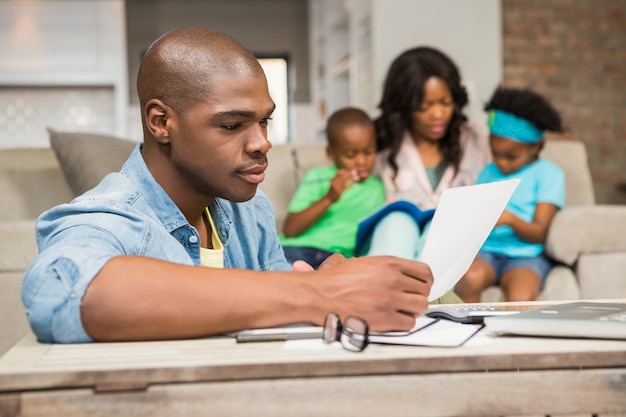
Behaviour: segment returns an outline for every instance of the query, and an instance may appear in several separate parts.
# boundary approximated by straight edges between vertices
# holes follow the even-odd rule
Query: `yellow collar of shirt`
[[[205,208],[205,215],[211,227],[211,240],[213,249],[200,248],[200,256],[201,266],[217,268],[224,268],[223,245],[219,238],[212,218],[208,209],[209,208]]]

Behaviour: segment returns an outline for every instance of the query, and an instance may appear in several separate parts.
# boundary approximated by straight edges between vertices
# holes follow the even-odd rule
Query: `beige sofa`
[[[35,217],[50,206],[70,200],[73,194],[65,181],[57,160],[51,149],[15,149],[0,151],[0,355],[28,331],[28,324],[19,297],[23,272],[36,253],[34,222]]]
[[[567,190],[566,207],[558,213],[551,228],[546,246],[548,254],[559,263],[551,271],[538,300],[564,300],[586,298],[626,298],[626,278],[622,273],[626,266],[626,206],[610,205],[596,205],[586,149],[583,142],[575,140],[549,139],[541,155],[560,165],[565,172]],[[303,172],[322,163],[328,163],[322,145],[308,145],[289,150],[285,148],[278,150],[286,155],[292,152],[297,178],[301,178]],[[274,202],[281,203],[276,206],[279,227],[285,214],[285,204],[288,204],[288,192],[296,186],[289,183],[289,190],[280,191],[274,175],[269,175],[265,183],[266,191]],[[503,294],[496,286],[483,291],[482,302],[503,301]],[[284,167],[280,167],[282,178],[288,178]],[[286,160],[284,156],[276,159]]]
[[[135,144],[107,136],[72,133],[50,132],[53,148],[0,150],[0,271],[0,355],[26,333],[28,328],[19,295],[23,271],[36,253],[34,222],[37,215],[53,205],[68,201],[75,195],[92,186],[107,172],[117,170]],[[551,229],[547,245],[549,253],[562,264],[552,270],[540,299],[626,298],[626,279],[622,273],[626,267],[626,206],[595,206],[585,148],[580,141],[548,141],[544,154],[562,166],[566,172],[568,187],[567,208],[558,214]],[[290,199],[302,174],[312,167],[328,163],[322,144],[295,147],[284,145],[274,146],[269,155],[270,163],[265,180],[261,187],[275,204],[278,226],[282,225]],[[502,295],[496,287],[485,291],[483,301],[499,301]]]

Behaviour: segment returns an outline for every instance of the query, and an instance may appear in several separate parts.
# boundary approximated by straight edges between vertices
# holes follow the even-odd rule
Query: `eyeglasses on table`
[[[369,327],[367,322],[359,317],[349,316],[345,319],[344,323],[342,323],[338,314],[334,313],[328,313],[324,322],[322,337],[325,344],[330,344],[338,340],[345,349],[354,352],[359,352],[365,349],[369,342]]]
[[[322,337],[324,343],[331,344],[336,341],[340,342],[344,349],[354,352],[360,352],[364,350],[370,342],[369,335],[383,335],[387,337],[401,337],[410,335],[418,331],[424,327],[415,328],[414,330],[397,332],[375,333],[370,333],[368,324],[364,319],[353,316],[349,316],[342,322],[338,314],[332,312],[327,314],[324,323]]]

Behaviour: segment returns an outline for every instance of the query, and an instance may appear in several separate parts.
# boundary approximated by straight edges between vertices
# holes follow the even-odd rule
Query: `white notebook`
[[[484,322],[488,332],[534,336],[582,338],[615,339],[626,339],[626,304],[616,303],[590,302],[582,301],[561,304],[524,311],[517,314],[503,316],[485,317]]]

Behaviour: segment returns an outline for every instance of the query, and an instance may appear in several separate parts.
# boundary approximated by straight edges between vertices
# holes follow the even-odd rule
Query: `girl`
[[[556,213],[563,206],[565,199],[565,181],[563,171],[555,164],[538,156],[544,144],[544,131],[562,132],[560,115],[544,98],[530,90],[498,88],[485,107],[489,114],[490,138],[493,160],[479,175],[478,183],[517,178],[522,179],[501,217],[468,271],[455,288],[457,293],[465,302],[479,302],[482,290],[490,285],[499,285],[503,291],[507,301],[535,301],[552,264],[543,253],[549,227]]]

